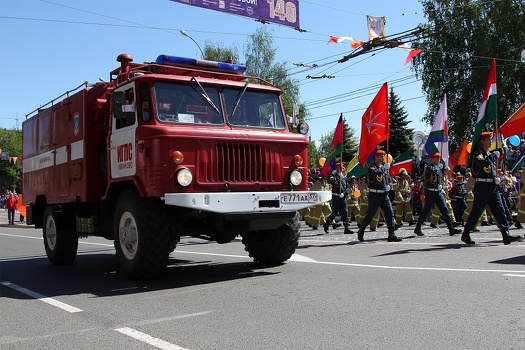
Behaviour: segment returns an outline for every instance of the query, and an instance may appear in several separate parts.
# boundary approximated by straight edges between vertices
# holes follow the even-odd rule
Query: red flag
[[[469,141],[467,137],[454,153],[453,153],[449,159],[449,168],[452,169],[459,165],[465,165],[467,164],[468,156],[467,146]]]
[[[330,36],[330,37],[327,43],[333,42],[334,43],[338,43],[338,38],[333,36]]]
[[[411,50],[405,62],[405,65],[409,63],[412,59],[420,53],[423,51],[420,49],[414,49],[412,50]]]
[[[380,143],[386,140],[390,137],[389,112],[388,105],[388,86],[385,82],[362,117],[361,138],[359,152],[359,162],[363,168],[364,167],[368,158]]]

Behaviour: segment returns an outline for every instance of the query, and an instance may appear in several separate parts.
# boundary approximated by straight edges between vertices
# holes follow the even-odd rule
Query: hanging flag
[[[416,56],[422,52],[422,50],[420,49],[412,49],[407,57],[404,65],[406,65]]]
[[[1,155],[1,160],[9,160],[9,152],[2,152]]]
[[[337,156],[343,152],[343,123],[342,114],[341,112],[334,134],[331,145],[331,152],[330,156],[326,157],[326,159],[322,170],[321,171],[324,176],[328,177],[332,171],[336,169],[336,162]]]
[[[511,171],[511,174],[515,174],[525,166],[525,153],[521,153],[520,157],[517,160],[515,164],[510,171]]]
[[[503,135],[499,132],[494,134],[493,135],[491,142],[491,147],[490,145],[489,150],[495,150],[503,147],[504,143]]]
[[[359,162],[363,168],[364,168],[370,155],[380,143],[387,140],[390,136],[389,110],[388,107],[388,88],[387,83],[384,83],[370,105],[365,112],[362,118],[361,134],[359,150]]]
[[[412,163],[413,151],[414,150],[410,149],[409,150],[405,152],[393,159],[391,167],[389,172],[391,176],[397,176],[403,167],[407,172],[409,175],[412,171]]]
[[[358,155],[354,156],[352,160],[348,163],[344,172],[342,173],[346,176],[351,169],[358,163]]]
[[[330,37],[327,43],[333,42],[334,43],[339,43],[345,40],[353,41],[353,38],[348,36],[338,37],[330,36]]]
[[[367,20],[368,34],[369,40],[373,40],[375,38],[383,38],[383,40],[386,36],[385,31],[385,25],[386,21],[384,16],[380,17],[377,17],[366,15]]]
[[[499,129],[502,135],[507,138],[514,135],[520,134],[525,132],[525,104],[523,104],[510,118],[501,125]]]
[[[453,169],[457,166],[467,165],[468,153],[467,146],[469,142],[468,136],[454,153],[453,153],[449,159],[449,169]]]
[[[496,60],[493,58],[491,67],[485,88],[482,101],[476,122],[472,143],[472,147],[476,150],[478,147],[481,134],[484,130],[487,124],[497,119],[497,96],[496,73]],[[470,153],[468,165],[472,163],[472,156],[475,152],[474,150]]]
[[[435,120],[427,140],[424,147],[426,151],[429,155],[435,152],[441,152],[441,158],[448,161],[449,156],[448,149],[448,120],[447,103],[446,94],[436,116]]]

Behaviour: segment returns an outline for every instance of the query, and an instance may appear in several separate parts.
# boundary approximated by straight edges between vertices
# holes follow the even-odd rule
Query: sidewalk
[[[20,213],[17,211],[15,211],[15,216],[14,225],[9,225],[8,218],[8,213],[6,209],[0,209],[0,227],[22,228],[34,228],[34,225],[27,225],[26,222],[25,217],[23,222],[21,223],[19,219],[20,219]]]

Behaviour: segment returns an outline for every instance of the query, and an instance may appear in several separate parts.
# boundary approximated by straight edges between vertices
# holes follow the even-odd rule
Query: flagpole
[[[496,151],[499,147],[501,150],[501,151],[503,158],[501,164],[502,173],[506,172],[505,171],[505,165],[506,157],[504,148],[502,144],[499,139],[500,138],[499,135],[500,135],[499,130],[499,124],[498,119],[495,120],[496,134]],[[496,163],[497,165],[497,161],[496,159]],[[498,146],[501,145],[501,147]]]

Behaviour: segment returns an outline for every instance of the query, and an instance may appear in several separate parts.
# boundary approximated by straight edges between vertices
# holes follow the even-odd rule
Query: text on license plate
[[[312,192],[314,193],[284,193],[280,195],[280,200],[282,204],[291,203],[304,203],[317,202],[318,197],[318,193]]]

